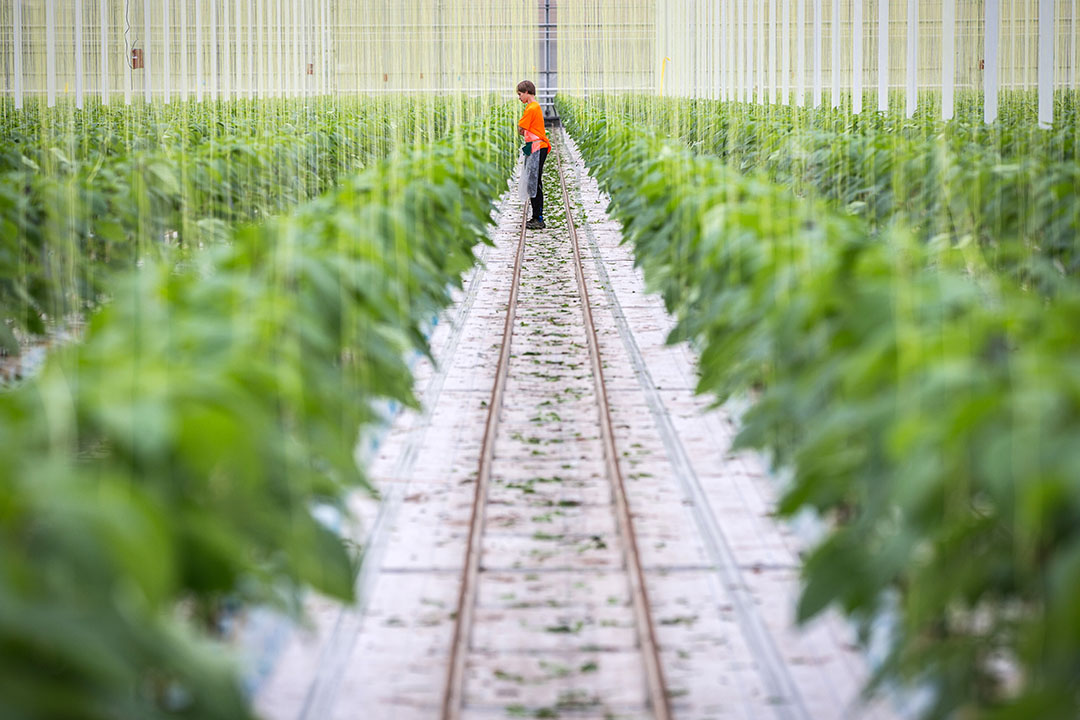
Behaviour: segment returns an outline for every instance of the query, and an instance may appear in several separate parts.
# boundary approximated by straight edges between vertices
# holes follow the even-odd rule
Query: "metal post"
[[[84,78],[83,75],[83,11],[82,0],[74,0],[74,30],[75,52],[75,79],[76,107],[81,110],[84,106],[83,87]]]
[[[1054,68],[1056,32],[1056,14],[1055,0],[1040,0],[1039,7],[1038,85],[1038,116],[1040,128],[1047,129],[1051,128],[1053,123]]]
[[[757,16],[757,59],[758,93],[757,91],[758,104],[764,104],[766,95],[765,88],[765,52],[764,5],[759,5]]]
[[[858,114],[862,113],[863,99],[863,74],[864,70],[863,55],[863,0],[853,0],[853,9],[852,28],[853,32],[852,45],[853,58],[852,79],[852,91],[853,113]]]
[[[47,106],[53,108],[56,104],[56,77],[55,4],[55,0],[46,0],[46,73],[47,95]]]
[[[266,0],[255,0],[257,11],[256,23],[257,31],[258,73],[257,87],[259,98],[265,97],[267,88],[266,77],[265,29],[265,17],[264,10]]]
[[[805,106],[806,51],[805,32],[805,6],[806,0],[797,0],[797,8],[796,31],[797,37],[796,104],[799,108]]]
[[[813,26],[813,106],[819,109],[823,100],[823,70],[822,65],[823,55],[822,0],[814,0],[813,9],[814,13]]]
[[[831,40],[831,75],[832,79],[831,106],[834,110],[840,106],[840,0],[833,0],[832,7]]]
[[[151,51],[152,47],[151,38],[152,27],[151,26],[151,10],[152,0],[144,0],[144,55],[143,64],[144,86],[144,99],[146,103],[150,103],[152,99],[152,75],[153,63],[151,57]]]
[[[769,102],[774,105],[777,103],[778,85],[778,77],[777,64],[778,60],[777,51],[777,27],[778,23],[777,12],[777,0],[769,0],[769,37],[768,41],[769,51]]]
[[[234,0],[234,50],[233,54],[234,60],[234,96],[238,98],[242,96],[242,78],[244,78],[242,56],[242,31],[243,25],[242,8],[242,4],[241,0]]]
[[[942,75],[942,118],[947,121],[953,118],[955,113],[955,43],[956,19],[956,0],[943,0],[943,52]]]
[[[202,30],[203,26],[202,19],[202,4],[203,0],[194,0],[195,6],[195,33],[196,55],[196,98],[199,103],[203,102],[204,98],[203,77],[204,79],[203,64],[203,41]]]
[[[889,0],[879,0],[879,22],[878,57],[878,110],[883,113],[888,111],[889,97],[889,19]]]
[[[210,24],[210,85],[211,99],[216,102],[219,97],[218,38],[217,9],[217,0],[209,0]]]
[[[171,70],[170,66],[171,42],[171,36],[170,9],[169,0],[161,0],[162,6],[162,80],[163,94],[165,103],[171,103]]]
[[[999,0],[985,0],[985,47],[984,70],[984,122],[988,124],[995,122],[998,114],[999,68],[999,45],[1000,11]]]
[[[188,9],[186,3],[182,3],[180,14],[180,90],[181,100],[185,102],[189,99],[189,83],[188,60],[189,47],[188,36]]]
[[[101,100],[104,105],[109,104],[108,42],[107,19],[108,13],[107,0],[100,0],[100,45],[101,85],[100,89],[101,95]],[[16,0],[17,5],[22,0]]]
[[[907,27],[907,59],[906,76],[907,80],[906,99],[906,117],[913,117],[917,109],[918,77],[918,39],[919,35],[918,28],[919,21],[918,14],[918,0],[908,0]]]
[[[22,110],[24,103],[22,29],[22,0],[14,0],[13,26],[14,64],[14,102],[16,110]]]
[[[226,99],[233,96],[233,79],[234,61],[231,54],[229,0],[222,0],[221,7],[221,34],[220,51],[222,67],[220,73],[219,83],[222,97]]]
[[[791,0],[782,0],[783,4],[782,47],[781,52],[782,56],[781,65],[782,87],[782,102],[785,106],[790,104],[790,92],[791,88],[790,75],[791,68],[790,47],[790,20]]]

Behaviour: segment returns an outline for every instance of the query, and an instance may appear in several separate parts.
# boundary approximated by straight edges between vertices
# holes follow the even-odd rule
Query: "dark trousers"
[[[542,219],[543,205],[543,198],[542,181],[544,164],[549,151],[549,148],[542,148],[539,152],[539,173],[537,181],[537,188],[535,196],[531,198],[532,214],[532,218],[538,220]]]

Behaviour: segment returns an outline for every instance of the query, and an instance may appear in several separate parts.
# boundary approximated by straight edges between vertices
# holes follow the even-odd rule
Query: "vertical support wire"
[[[879,0],[878,37],[878,112],[887,113],[889,106],[889,90],[890,54],[889,50],[890,38],[890,15],[889,0]]]
[[[918,90],[918,58],[919,24],[918,6],[919,0],[908,0],[907,15],[907,33],[906,42],[907,46],[906,73],[907,84],[906,91],[906,115],[909,119],[914,116],[917,108]]]
[[[984,70],[984,123],[990,124],[996,121],[998,116],[999,65],[999,47],[1000,7],[999,0],[985,0],[985,47]]]
[[[861,114],[863,107],[863,81],[864,67],[863,44],[864,31],[863,0],[852,0],[852,109],[854,114]]]
[[[942,119],[946,121],[951,120],[955,113],[955,51],[956,15],[956,0],[943,0],[942,9],[943,56],[942,69]]]
[[[14,101],[16,110],[23,110],[24,100],[23,61],[22,26],[22,0],[14,0],[13,24],[14,78]]]
[[[1038,116],[1039,128],[1050,129],[1053,123],[1053,99],[1054,93],[1056,26],[1056,11],[1055,0],[1039,0],[1038,51]]]

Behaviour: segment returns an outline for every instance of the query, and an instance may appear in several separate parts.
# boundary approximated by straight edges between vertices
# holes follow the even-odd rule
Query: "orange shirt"
[[[518,124],[522,128],[540,138],[540,147],[533,146],[537,150],[544,148],[551,149],[551,146],[547,139],[544,124],[543,112],[539,103],[533,100],[526,107],[524,113]]]

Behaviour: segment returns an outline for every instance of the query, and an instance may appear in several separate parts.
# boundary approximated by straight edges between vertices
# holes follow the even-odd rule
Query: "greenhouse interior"
[[[0,717],[4,720],[392,720],[530,718],[745,720],[1075,720],[1080,708],[1080,0],[0,0]]]

